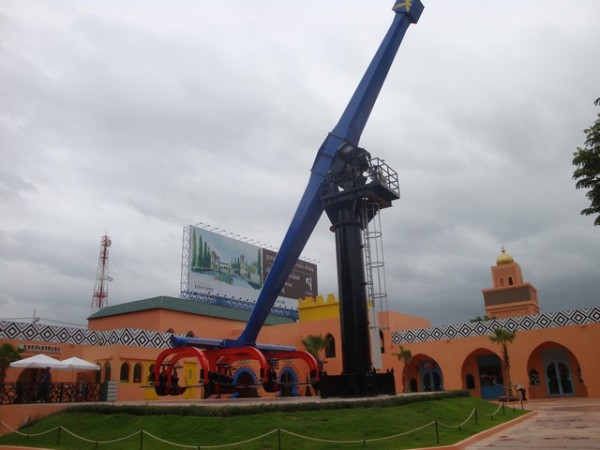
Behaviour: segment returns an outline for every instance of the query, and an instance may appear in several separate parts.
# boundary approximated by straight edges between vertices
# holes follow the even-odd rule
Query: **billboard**
[[[276,252],[239,240],[193,226],[189,226],[184,229],[182,276],[181,292],[186,293],[204,295],[213,295],[255,302],[276,256]],[[298,259],[274,306],[297,309],[297,298],[318,295],[317,265]]]

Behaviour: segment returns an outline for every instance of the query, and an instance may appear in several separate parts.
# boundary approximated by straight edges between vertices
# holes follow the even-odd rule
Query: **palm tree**
[[[321,334],[317,335],[309,335],[301,341],[305,347],[306,351],[315,357],[317,361],[321,361],[320,354],[329,344],[331,337],[324,338]]]
[[[408,367],[413,358],[412,352],[408,349],[406,349],[401,345],[399,345],[399,352],[393,354],[398,357],[398,359],[404,363],[402,374],[403,388],[404,392],[408,392],[407,379],[408,371]]]
[[[11,362],[16,361],[21,359],[20,353],[24,350],[15,348],[9,343],[4,343],[0,345],[0,386],[3,386],[5,381],[6,376],[6,372]]]
[[[505,395],[506,399],[513,397],[512,388],[512,384],[510,376],[510,361],[508,349],[508,344],[511,344],[515,340],[516,334],[516,330],[510,331],[500,328],[494,330],[494,334],[489,337],[492,342],[502,345],[502,363],[503,377],[505,381],[504,386]]]

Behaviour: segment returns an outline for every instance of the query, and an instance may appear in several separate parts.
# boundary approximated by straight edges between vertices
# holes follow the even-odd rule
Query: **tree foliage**
[[[6,372],[11,362],[16,361],[21,359],[20,355],[23,350],[14,347],[9,343],[2,343],[0,346],[0,386],[4,385],[4,383],[6,376]]]
[[[318,335],[309,335],[301,341],[304,346],[307,352],[313,355],[317,360],[321,360],[320,355],[321,352],[326,349],[332,337],[329,336],[325,338],[320,334]]]
[[[498,328],[494,330],[494,334],[488,337],[491,342],[501,345],[502,349],[502,367],[504,374],[505,396],[512,397],[512,384],[510,370],[510,360],[508,346],[510,344],[516,339],[516,330],[510,331],[502,328]]]
[[[590,202],[590,207],[586,208],[581,211],[581,215],[591,215],[598,214],[593,224],[600,226],[600,112],[596,120],[590,128],[584,130],[586,137],[584,148],[578,148],[574,155],[573,164],[576,168],[573,174],[573,179],[577,180],[576,185],[576,189],[588,189],[586,195]],[[600,107],[600,97],[593,103]]]
[[[399,351],[393,354],[399,358],[397,359],[403,362],[402,378],[403,384],[404,392],[409,392],[407,380],[408,376],[408,365],[413,361],[413,356],[411,350],[405,348],[401,345],[399,345]]]

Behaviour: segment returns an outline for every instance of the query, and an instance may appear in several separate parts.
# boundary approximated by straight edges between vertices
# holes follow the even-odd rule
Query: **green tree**
[[[320,355],[322,351],[326,349],[329,344],[331,337],[324,338],[321,334],[317,335],[309,335],[301,341],[305,347],[306,351],[315,357],[317,361],[321,361]]]
[[[192,256],[191,267],[193,268],[197,268],[198,264],[197,259],[198,258],[197,251],[197,244],[195,228],[192,233],[192,238],[191,236],[192,244],[192,248],[191,252]]]
[[[477,318],[471,319],[468,321],[471,323],[477,323],[483,321],[488,321],[496,318],[492,317],[489,317],[486,315],[482,317],[480,316],[475,317]]]
[[[589,215],[598,214],[593,224],[600,226],[600,112],[596,120],[590,128],[584,130],[586,137],[584,148],[578,148],[574,154],[573,163],[576,168],[573,174],[573,179],[577,180],[576,184],[576,188],[588,189],[586,196],[590,201],[590,207],[586,208],[581,211],[581,215]],[[600,106],[600,97],[594,101],[595,105]]]
[[[408,349],[406,349],[401,345],[399,345],[399,352],[393,354],[399,359],[399,360],[403,362],[404,366],[402,372],[403,392],[408,392],[408,382],[407,384],[408,368],[409,364],[412,362],[413,358],[412,352]]]
[[[15,348],[9,343],[4,343],[0,345],[0,386],[3,386],[5,381],[6,376],[6,372],[11,362],[16,361],[21,359],[20,355],[23,350]]]
[[[510,376],[510,360],[508,348],[509,344],[513,343],[516,337],[516,330],[510,331],[500,328],[494,330],[494,334],[489,337],[491,341],[502,346],[502,367],[504,383],[504,394],[507,399],[513,397],[511,377]]]

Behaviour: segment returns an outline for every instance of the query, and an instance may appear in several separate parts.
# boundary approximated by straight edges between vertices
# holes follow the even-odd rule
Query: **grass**
[[[373,408],[364,403],[347,406],[332,404],[321,404],[319,409],[305,405],[294,405],[279,411],[259,406],[237,408],[224,408],[190,407],[186,408],[150,407],[83,407],[53,415],[20,431],[29,435],[47,432],[36,436],[27,437],[14,433],[0,437],[0,443],[57,449],[148,450],[185,449],[200,449],[218,445],[220,449],[258,450],[283,450],[292,449],[321,450],[353,448],[400,449],[452,444],[481,431],[517,417],[525,413],[519,408],[506,407],[498,409],[498,404],[467,396],[454,397],[434,395],[429,397],[420,396],[415,402],[375,401]],[[463,426],[459,427],[474,411],[478,411]],[[177,444],[173,445],[156,439],[152,436]],[[112,443],[105,443],[125,437],[129,438]],[[262,439],[251,440],[266,433]],[[252,440],[244,445],[235,443]],[[381,439],[400,434],[390,439]]]

